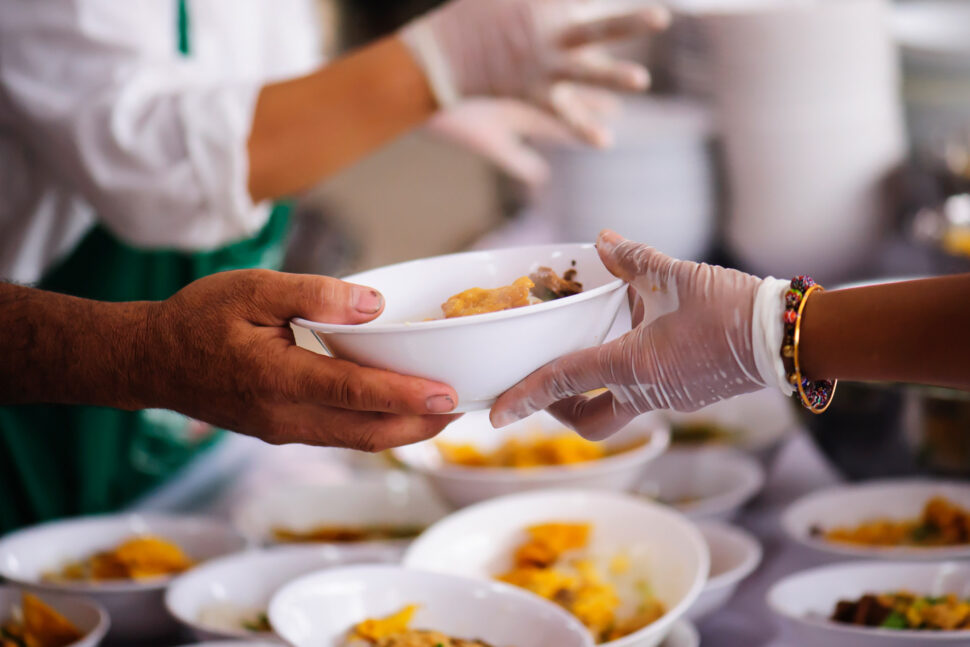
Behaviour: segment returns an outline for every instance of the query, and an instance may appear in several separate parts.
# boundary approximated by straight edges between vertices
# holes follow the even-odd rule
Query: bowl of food
[[[897,560],[938,560],[970,557],[970,484],[955,482],[915,479],[911,480],[890,480],[857,485],[838,486],[807,495],[790,506],[783,515],[782,524],[787,534],[798,542],[817,550],[834,555]]]
[[[699,647],[700,643],[700,636],[696,627],[688,621],[681,620],[674,624],[670,631],[659,647]]]
[[[506,582],[556,602],[579,618],[599,643],[618,647],[652,647],[660,643],[700,594],[708,574],[709,554],[704,538],[691,522],[665,506],[632,496],[613,492],[581,490],[548,490],[511,495],[470,506],[433,525],[406,552],[403,564],[412,568]]]
[[[673,507],[692,519],[714,519],[726,521],[736,516],[743,506],[761,491],[765,480],[764,470],[760,463],[752,457],[734,448],[725,446],[710,446],[688,447],[681,446],[670,449],[647,466],[646,472],[633,490]]]
[[[36,594],[22,591],[16,587],[2,586],[0,590],[0,644],[4,647],[94,647],[99,645],[107,632],[110,623],[107,612],[95,602],[82,598],[53,594]]]
[[[625,300],[625,284],[606,269],[592,244],[560,244],[471,252],[428,258],[384,267],[350,276],[345,280],[379,289],[385,299],[385,310],[376,320],[360,325],[337,325],[295,319],[292,325],[312,333],[309,349],[370,366],[445,382],[456,390],[459,400],[456,411],[487,409],[502,392],[541,366],[565,354],[601,343]]]
[[[246,548],[246,541],[228,525],[211,519],[152,514],[119,514],[76,518],[50,522],[13,532],[0,539],[0,576],[30,591],[84,596],[102,605],[112,618],[109,639],[120,644],[161,639],[178,631],[178,625],[164,609],[164,591],[173,577],[204,561]]]
[[[447,514],[449,510],[424,480],[396,469],[379,475],[333,484],[283,483],[276,488],[263,490],[242,502],[233,512],[234,525],[251,543],[263,545],[309,543],[334,545],[349,558],[359,552],[368,557],[375,555],[375,547],[383,546],[389,556],[400,555],[407,543],[430,525]]]
[[[165,598],[167,610],[199,640],[234,639],[278,640],[269,623],[267,612],[271,597],[285,584],[309,572],[353,563],[397,561],[398,552],[390,552],[380,545],[360,546],[352,556],[332,545],[304,544],[245,551],[209,561],[175,578],[168,587]]]
[[[687,617],[695,621],[705,618],[725,605],[734,594],[741,582],[756,570],[761,561],[762,551],[760,543],[746,531],[730,525],[713,521],[702,521],[698,526],[708,546],[711,558],[710,572],[701,594],[687,612]]]
[[[626,490],[633,486],[648,463],[662,454],[669,442],[669,432],[660,420],[637,420],[604,441],[594,442],[586,440],[567,428],[546,412],[541,412],[501,429],[493,429],[485,412],[473,412],[452,423],[437,438],[393,450],[393,456],[410,469],[425,476],[437,492],[452,505],[461,506],[516,492],[557,487]]]
[[[970,564],[955,562],[907,562],[890,563],[865,561],[843,563],[811,569],[785,577],[770,589],[767,596],[768,605],[781,621],[793,645],[801,647],[922,647],[939,644],[970,645]]]
[[[592,647],[592,639],[581,624],[554,604],[501,583],[387,566],[342,567],[311,574],[291,582],[275,595],[270,605],[270,621],[283,638],[296,647],[439,647],[487,647],[493,645],[516,647]]]

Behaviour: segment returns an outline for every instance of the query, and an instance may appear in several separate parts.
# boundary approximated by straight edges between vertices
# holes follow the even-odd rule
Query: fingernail
[[[453,410],[455,407],[455,403],[451,396],[447,395],[436,395],[428,398],[426,404],[428,411],[434,413],[446,413]]]
[[[612,231],[604,228],[599,234],[597,244],[597,248],[603,249],[603,250],[608,252],[613,250],[620,240],[619,235]]]
[[[354,307],[359,312],[365,314],[373,314],[378,312],[382,309],[384,302],[382,295],[374,289],[360,286],[355,286],[353,290]]]

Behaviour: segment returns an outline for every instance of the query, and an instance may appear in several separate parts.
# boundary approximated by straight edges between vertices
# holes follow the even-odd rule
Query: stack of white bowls
[[[721,1],[710,4],[693,2],[678,15],[674,58],[684,89],[710,97],[723,147],[729,209],[726,236],[731,250],[747,268],[758,273],[787,276],[810,271],[828,282],[849,275],[863,263],[890,216],[884,198],[885,181],[904,158],[905,145],[898,85],[898,60],[889,25],[889,8],[885,0]]]

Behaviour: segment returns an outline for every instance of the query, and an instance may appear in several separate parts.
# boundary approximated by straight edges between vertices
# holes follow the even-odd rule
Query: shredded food
[[[970,512],[942,496],[936,496],[927,501],[919,518],[899,520],[884,518],[868,520],[856,526],[835,527],[828,530],[816,527],[812,529],[812,534],[833,542],[857,545],[883,547],[901,546],[932,547],[964,545],[970,543]]]
[[[178,574],[187,570],[196,564],[174,542],[155,536],[145,535],[130,538],[111,550],[98,553],[79,561],[69,563],[57,571],[44,574],[44,579],[50,581],[97,581],[130,579],[138,580]]]
[[[442,458],[445,462],[466,467],[523,468],[576,464],[593,461],[634,449],[643,445],[641,441],[622,447],[609,449],[602,444],[587,440],[572,432],[567,431],[563,433],[547,434],[537,432],[520,437],[509,437],[497,448],[491,451],[482,450],[472,444],[441,441],[436,443]]]
[[[480,640],[455,638],[434,630],[412,629],[410,625],[418,606],[412,604],[389,616],[364,620],[350,630],[347,641],[347,647],[491,647],[488,643]]]

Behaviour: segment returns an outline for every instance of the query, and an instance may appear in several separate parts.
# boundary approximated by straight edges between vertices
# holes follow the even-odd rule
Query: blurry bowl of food
[[[29,647],[97,647],[106,635],[110,622],[108,615],[102,606],[91,600],[78,597],[47,593],[37,594],[21,591],[18,587],[0,586],[0,643],[5,647],[16,647],[22,645]]]
[[[773,586],[767,596],[768,605],[781,621],[792,644],[802,647],[925,647],[938,644],[963,645],[970,643],[970,625],[967,621],[967,596],[970,591],[970,564],[955,562],[931,563],[878,563],[864,561],[842,563],[812,569],[788,576]]]
[[[168,587],[165,599],[168,611],[199,640],[213,640],[233,638],[280,642],[269,624],[267,612],[271,598],[285,584],[309,572],[360,562],[387,562],[396,557],[377,544],[369,548],[359,547],[352,556],[334,546],[308,544],[304,545],[282,546],[242,552],[209,561],[174,579]]]
[[[650,464],[634,490],[671,506],[692,519],[713,519],[726,521],[735,517],[745,504],[761,491],[765,478],[764,470],[760,463],[750,456],[732,447],[710,446],[694,447],[676,447],[669,450]]]
[[[397,470],[366,477],[333,484],[281,483],[276,489],[264,489],[241,503],[233,512],[233,521],[239,532],[252,542],[261,545],[306,543],[331,544],[350,558],[358,551],[371,558],[382,547],[388,558],[399,556],[405,545],[430,525],[450,512],[422,478]]]
[[[461,506],[512,493],[547,488],[582,488],[626,491],[635,484],[646,465],[663,453],[669,443],[669,433],[661,421],[639,419],[604,441],[596,442],[586,441],[544,411],[501,429],[493,429],[485,412],[473,412],[453,423],[435,439],[393,450],[393,456],[407,467],[425,476],[438,493],[452,505]]]
[[[0,540],[0,576],[30,591],[84,596],[104,606],[112,620],[109,639],[120,644],[154,640],[170,636],[178,630],[178,625],[165,610],[164,593],[173,576],[187,570],[198,563],[246,548],[246,541],[228,525],[212,519],[152,514],[119,514],[76,518],[45,523],[8,534]]]
[[[708,616],[722,607],[731,599],[741,582],[755,571],[761,562],[763,552],[760,543],[746,531],[730,525],[713,521],[699,522],[698,526],[709,548],[711,560],[709,576],[701,594],[687,612],[687,617],[694,621],[698,621]]]
[[[557,244],[452,254],[392,265],[349,276],[345,280],[375,288],[385,296],[385,310],[375,321],[360,325],[325,324],[295,318],[293,326],[310,332],[316,344],[307,344],[306,335],[298,335],[298,342],[317,352],[324,352],[359,364],[440,381],[452,385],[458,395],[457,412],[488,408],[500,394],[542,365],[565,354],[601,343],[625,300],[624,284],[605,268],[592,244]],[[505,287],[501,292],[468,291],[477,288],[492,290]],[[451,316],[444,318],[443,303]]]
[[[411,545],[403,561],[407,567],[514,584],[558,603],[581,619],[597,640],[612,647],[651,647],[658,645],[701,593],[709,568],[709,551],[702,535],[690,521],[665,506],[625,494],[584,490],[548,490],[510,495],[468,507],[435,524]]]
[[[356,566],[314,573],[291,582],[275,595],[270,605],[270,621],[282,637],[296,647],[348,647],[362,644],[441,645],[461,644],[470,647],[486,647],[490,645],[514,645],[518,647],[593,647],[591,637],[581,624],[555,605],[510,586],[499,583],[389,566]],[[469,641],[452,642],[449,638]]]
[[[864,484],[838,486],[807,495],[790,505],[782,517],[783,528],[792,539],[809,547],[834,556],[848,556],[894,560],[944,560],[970,557],[970,484],[924,479],[878,481]]]

